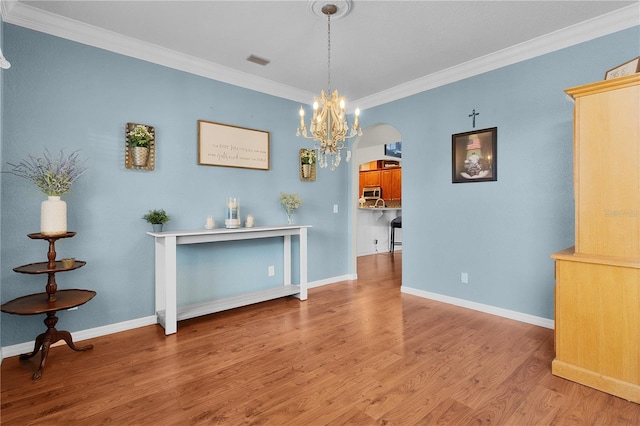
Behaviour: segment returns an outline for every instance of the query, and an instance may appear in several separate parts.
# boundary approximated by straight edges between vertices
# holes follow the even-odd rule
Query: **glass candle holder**
[[[241,223],[240,215],[239,202],[237,198],[233,197],[228,197],[226,204],[226,209],[225,228],[239,228]]]

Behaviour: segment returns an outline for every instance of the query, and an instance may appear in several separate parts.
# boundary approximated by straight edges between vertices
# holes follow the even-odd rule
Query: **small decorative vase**
[[[50,236],[66,234],[67,230],[67,207],[66,202],[61,200],[59,196],[48,196],[48,199],[41,203],[41,234]]]
[[[152,224],[153,233],[154,232],[162,232],[163,228],[163,224]]]
[[[293,218],[293,212],[289,213],[287,213],[287,220],[289,225],[292,225],[294,223]]]
[[[73,267],[75,260],[75,258],[63,258],[61,261],[62,267],[66,269],[69,269]]]
[[[309,178],[311,175],[311,164],[303,164],[302,167],[303,177],[305,178]]]
[[[132,162],[134,166],[147,166],[148,159],[149,155],[149,147],[141,147],[137,146],[131,148],[132,154]]]

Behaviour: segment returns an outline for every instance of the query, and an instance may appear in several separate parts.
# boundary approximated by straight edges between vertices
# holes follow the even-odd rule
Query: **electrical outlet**
[[[464,272],[461,272],[460,278],[460,282],[466,284],[468,283],[468,273]]]
[[[374,244],[377,245],[378,243],[378,239],[374,239]]]
[[[275,267],[276,266],[272,265],[268,267],[268,276],[274,276],[275,274]]]
[[[338,213],[338,204],[334,204],[333,207],[333,213]]]

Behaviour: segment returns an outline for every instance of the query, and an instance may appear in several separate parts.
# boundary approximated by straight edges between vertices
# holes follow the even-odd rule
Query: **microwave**
[[[376,200],[380,198],[381,198],[381,187],[375,186],[377,187],[365,187],[363,188],[362,197],[366,200]]]

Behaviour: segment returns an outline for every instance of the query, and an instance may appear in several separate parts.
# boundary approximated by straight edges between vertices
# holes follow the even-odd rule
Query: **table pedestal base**
[[[37,371],[33,373],[32,380],[37,380],[41,378],[43,369],[45,365],[49,351],[51,345],[63,339],[69,347],[76,351],[85,351],[93,348],[92,344],[81,347],[77,347],[74,343],[71,334],[67,331],[60,331],[55,328],[58,318],[55,311],[47,313],[47,317],[44,321],[45,325],[47,325],[47,330],[36,338],[34,349],[32,353],[19,355],[20,360],[26,360],[31,358],[41,351],[41,358],[39,367]]]

